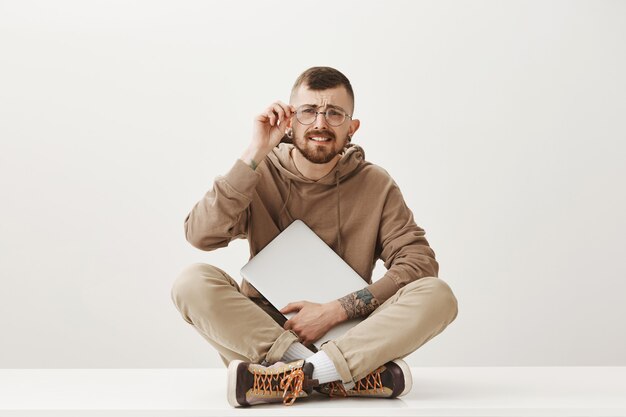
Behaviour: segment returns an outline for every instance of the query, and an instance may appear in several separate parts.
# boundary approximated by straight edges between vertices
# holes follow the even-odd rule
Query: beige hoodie
[[[252,258],[283,230],[296,219],[302,220],[362,277],[371,293],[381,304],[403,286],[419,278],[438,275],[438,265],[433,251],[426,240],[424,230],[415,224],[411,210],[407,207],[398,186],[384,169],[364,160],[364,150],[359,145],[349,144],[335,168],[324,177],[316,181],[303,177],[296,168],[291,157],[292,144],[280,143],[254,170],[239,159],[226,175],[217,177],[212,188],[193,208],[185,220],[186,239],[195,247],[208,251],[227,246],[232,239],[247,237]],[[372,272],[377,259],[383,259],[387,272],[372,284]],[[242,290],[248,297],[259,297],[259,293],[244,280]]]

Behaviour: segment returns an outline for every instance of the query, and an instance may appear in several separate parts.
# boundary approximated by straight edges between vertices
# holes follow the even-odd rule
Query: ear
[[[360,126],[360,120],[356,119],[352,120],[351,121],[348,133],[351,136],[353,136]]]

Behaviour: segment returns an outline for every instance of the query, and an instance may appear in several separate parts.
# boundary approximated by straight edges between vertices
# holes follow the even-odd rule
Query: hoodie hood
[[[268,155],[269,160],[282,174],[285,178],[298,182],[324,184],[329,185],[336,185],[338,175],[339,182],[359,171],[364,166],[365,156],[364,150],[358,145],[352,144],[348,144],[341,155],[341,158],[333,169],[325,176],[317,180],[312,180],[305,177],[298,171],[291,156],[291,152],[294,148],[294,144],[284,143],[280,143],[279,146],[274,148]]]
[[[291,156],[291,152],[294,148],[294,144],[282,143],[268,154],[268,159],[285,179],[288,184],[288,193],[280,213],[286,212],[291,222],[295,221],[287,208],[291,194],[292,184],[295,182],[299,183],[318,184],[321,186],[330,187],[334,186],[336,191],[336,230],[338,246],[337,253],[342,257],[341,232],[341,209],[340,186],[341,182],[357,173],[366,165],[364,151],[360,146],[351,143],[347,145],[335,167],[326,175],[318,180],[312,180],[305,177],[298,171]]]

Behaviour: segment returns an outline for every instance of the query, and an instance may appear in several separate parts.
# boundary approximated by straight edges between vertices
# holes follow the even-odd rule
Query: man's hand
[[[254,169],[274,147],[278,145],[285,134],[288,120],[295,114],[296,109],[292,106],[277,100],[254,119],[252,140],[248,148],[240,158]]]
[[[298,336],[303,344],[308,345],[315,342],[333,327],[347,319],[346,313],[339,302],[337,300],[324,304],[314,303],[306,301],[292,302],[279,311],[284,314],[294,312],[298,313],[286,322],[284,326],[285,330],[293,330]]]

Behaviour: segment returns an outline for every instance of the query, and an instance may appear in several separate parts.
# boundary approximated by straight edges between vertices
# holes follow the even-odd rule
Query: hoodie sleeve
[[[430,247],[426,239],[424,230],[415,224],[412,212],[407,206],[398,187],[394,182],[386,198],[379,229],[379,243],[381,247],[381,253],[380,257],[384,262],[387,271],[383,277],[371,284],[367,288],[380,304],[396,293],[398,289],[413,281],[426,276],[438,276],[439,267],[434,252]]]
[[[196,248],[208,251],[227,246],[231,240],[245,237],[248,223],[248,208],[252,200],[253,193],[261,175],[246,164],[239,158],[225,176],[216,177],[213,186],[193,208],[186,218],[184,223],[185,237]]]

